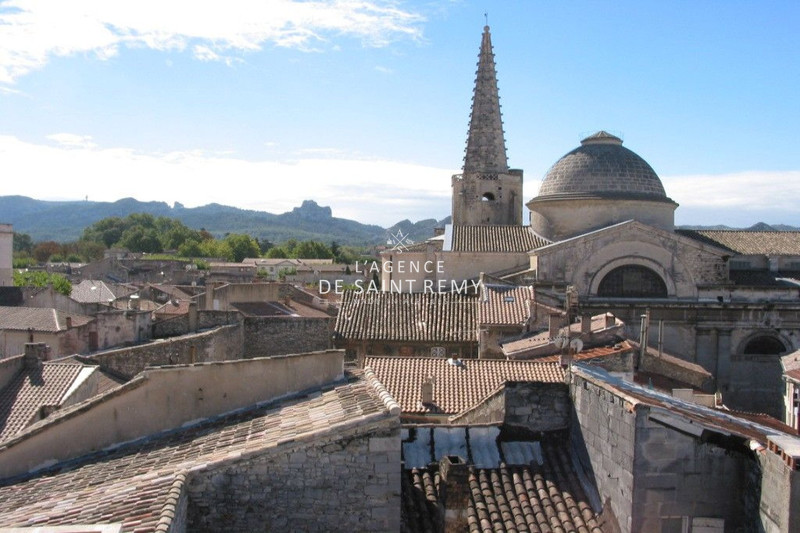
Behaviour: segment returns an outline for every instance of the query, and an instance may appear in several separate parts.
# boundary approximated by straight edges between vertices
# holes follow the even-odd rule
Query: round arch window
[[[668,296],[665,282],[656,272],[646,267],[638,265],[626,265],[611,270],[601,281],[598,288],[597,295],[601,297],[640,298],[664,298]]]
[[[486,193],[482,195],[482,201],[486,201],[490,202],[495,200],[495,197],[493,193],[489,192]]]
[[[780,340],[772,336],[766,335],[756,337],[748,341],[744,348],[743,353],[747,355],[755,354],[766,355],[777,355],[785,353],[788,350]]]

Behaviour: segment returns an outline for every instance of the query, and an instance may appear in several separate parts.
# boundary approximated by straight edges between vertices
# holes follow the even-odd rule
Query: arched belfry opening
[[[597,296],[604,297],[631,298],[666,298],[668,294],[665,282],[658,274],[649,268],[639,265],[624,265],[611,270],[601,281],[598,287]]]
[[[495,195],[492,193],[488,192],[482,195],[482,201],[491,202],[495,201]]]

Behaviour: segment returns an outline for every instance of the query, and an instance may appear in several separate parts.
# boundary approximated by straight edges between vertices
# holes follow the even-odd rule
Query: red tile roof
[[[121,522],[123,532],[154,531],[158,523],[169,524],[174,514],[175,494],[181,491],[188,472],[213,468],[227,461],[244,460],[258,453],[267,453],[283,443],[323,433],[332,435],[354,425],[388,416],[386,407],[369,384],[350,375],[349,382],[323,389],[312,395],[284,399],[264,406],[239,412],[179,430],[58,465],[0,488],[0,527],[58,525]]]
[[[551,243],[552,242],[535,233],[530,226],[498,226],[492,225],[480,226],[452,225],[452,236],[451,251],[458,252],[511,252],[524,253]]]
[[[507,381],[533,381],[555,383],[564,382],[564,370],[557,364],[540,362],[473,359],[461,360],[459,365],[449,364],[447,358],[396,357],[367,357],[365,363],[400,406],[403,413],[416,414],[432,413],[454,415],[473,407],[482,401]],[[433,395],[433,404],[424,406],[421,402],[421,384],[431,376],[434,378]]]
[[[336,334],[345,339],[355,339],[433,342],[477,342],[476,319],[476,298],[467,295],[444,293],[413,293],[365,292],[358,294],[354,291],[346,291],[343,297],[335,328]]]
[[[480,325],[521,325],[526,323],[530,316],[531,304],[534,300],[534,292],[532,287],[526,287],[492,284],[484,284],[481,289],[480,300],[478,307],[478,320]]]

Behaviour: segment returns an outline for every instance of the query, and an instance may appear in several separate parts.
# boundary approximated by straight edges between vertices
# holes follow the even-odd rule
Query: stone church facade
[[[800,232],[698,231],[675,229],[673,216],[678,204],[668,197],[655,170],[640,156],[623,145],[623,140],[602,130],[590,136],[556,162],[547,173],[537,196],[527,202],[530,224],[522,225],[522,171],[508,169],[489,27],[485,27],[482,38],[463,173],[453,177],[453,222],[439,235],[401,251],[391,249],[383,254],[383,262],[432,262],[443,267],[416,274],[383,271],[384,289],[412,277],[419,278],[411,290],[421,290],[423,280],[448,283],[478,278],[482,272],[501,279],[535,287],[537,302],[561,307],[568,285],[577,290],[581,314],[611,313],[628,323],[628,336],[638,338],[641,315],[650,312],[649,344],[654,345],[661,339],[663,350],[701,365],[716,376],[715,386],[729,407],[768,413],[781,419],[783,407],[780,356],[800,348]]]

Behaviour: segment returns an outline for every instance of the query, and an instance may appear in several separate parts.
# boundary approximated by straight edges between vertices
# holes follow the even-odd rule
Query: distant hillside
[[[397,231],[402,231],[402,235],[414,242],[420,242],[425,240],[434,236],[434,229],[438,227],[444,227],[445,224],[451,223],[451,217],[438,221],[435,219],[427,219],[413,223],[408,219],[398,222],[387,230],[392,236],[397,235]]]
[[[728,230],[751,231],[800,231],[800,227],[783,224],[767,224],[763,222],[759,222],[747,228],[736,228],[725,225],[713,225],[709,226],[695,225],[685,225],[679,226],[679,229],[700,230]]]
[[[133,213],[144,213],[178,219],[190,228],[197,229],[204,228],[219,238],[227,233],[244,233],[276,243],[291,239],[306,240],[313,239],[328,243],[332,241],[350,245],[373,245],[386,243],[390,230],[332,216],[331,208],[320,206],[312,200],[304,201],[301,206],[280,215],[214,204],[188,209],[177,202],[173,208],[164,202],[141,202],[129,197],[113,202],[69,201],[43,201],[20,196],[1,196],[0,201],[0,222],[13,224],[15,231],[29,234],[34,241],[52,240],[66,242],[78,239],[84,228],[104,218],[113,216],[124,217]],[[414,233],[420,240],[432,236],[435,219],[414,224],[404,221],[398,224],[408,224],[417,228]]]

